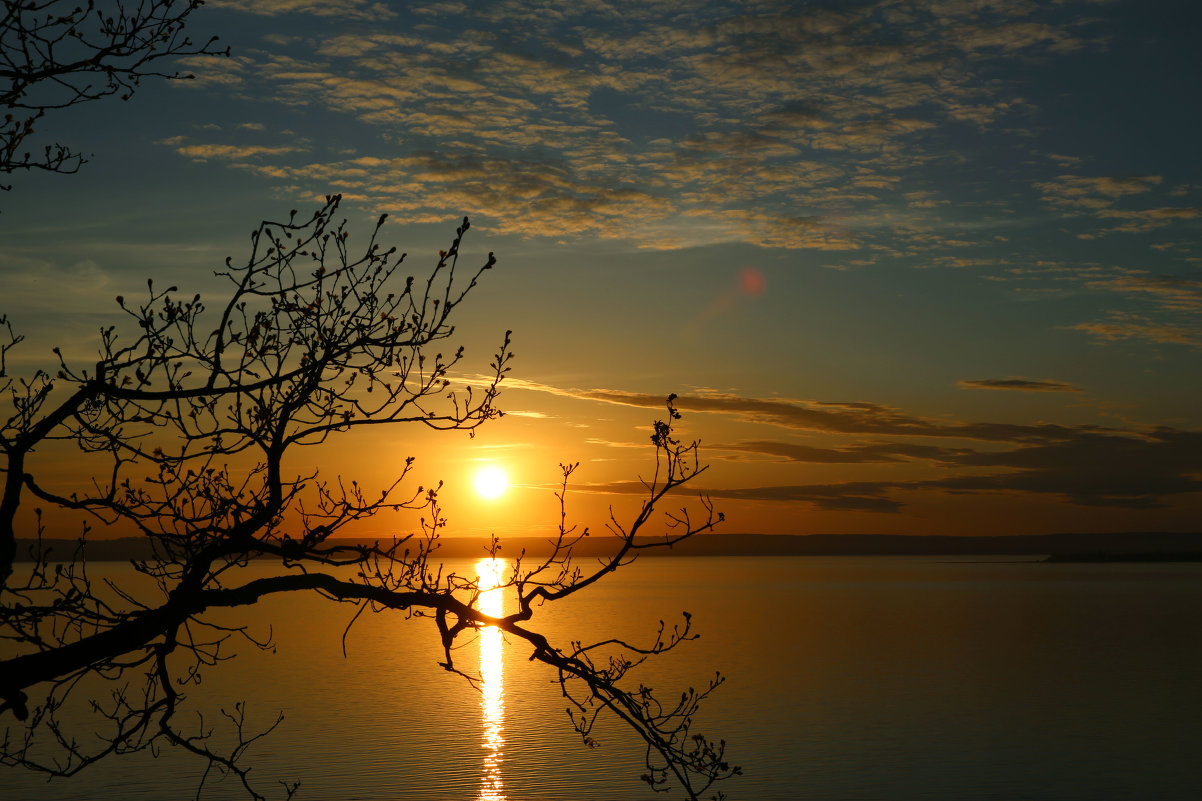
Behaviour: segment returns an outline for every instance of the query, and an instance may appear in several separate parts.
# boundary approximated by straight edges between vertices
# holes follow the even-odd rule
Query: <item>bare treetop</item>
[[[18,170],[40,170],[73,174],[87,159],[69,145],[60,143],[33,146],[36,125],[49,112],[115,95],[127,101],[145,77],[180,79],[192,77],[164,66],[170,59],[191,55],[228,55],[228,50],[217,50],[215,36],[198,46],[184,32],[185,23],[204,0],[143,0],[81,5],[73,0],[5,0],[0,18],[0,103],[6,111],[0,125],[0,173],[10,174]]]

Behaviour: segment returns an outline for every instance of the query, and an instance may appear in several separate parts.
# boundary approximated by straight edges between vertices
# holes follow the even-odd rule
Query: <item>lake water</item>
[[[662,661],[643,681],[662,690],[704,683],[715,668],[728,677],[695,729],[728,740],[728,756],[747,773],[720,786],[733,799],[1058,801],[1202,799],[1202,564],[1058,564],[953,561],[934,558],[645,558],[546,618],[543,628],[556,641],[619,635],[653,637],[656,621],[690,611],[703,637]],[[285,723],[247,756],[262,787],[270,790],[276,778],[301,781],[301,801],[600,801],[681,797],[652,794],[638,779],[643,758],[631,735],[610,724],[596,734],[601,747],[586,749],[571,729],[550,671],[529,663],[521,647],[487,635],[462,648],[455,657],[468,669],[484,668],[484,693],[440,669],[433,622],[383,614],[359,621],[347,637],[348,659],[342,657],[340,637],[351,608],[291,597],[255,609],[261,633],[270,619],[278,646],[276,654],[247,652],[211,671],[191,695],[212,709],[245,697],[252,719],[266,724],[283,710]],[[48,783],[19,771],[0,768],[0,797],[6,800],[190,799],[202,766],[168,751],[158,759],[110,760],[76,778]],[[229,782],[215,784],[203,798],[238,798]]]

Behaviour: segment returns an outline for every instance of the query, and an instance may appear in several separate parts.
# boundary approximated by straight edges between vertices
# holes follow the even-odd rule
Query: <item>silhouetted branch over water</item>
[[[674,780],[692,798],[740,770],[725,760],[725,746],[690,731],[697,705],[723,681],[720,676],[668,703],[630,675],[642,662],[696,638],[689,614],[645,644],[617,640],[553,642],[534,626],[540,607],[583,592],[642,555],[678,545],[722,521],[707,498],[666,514],[659,510],[668,495],[703,473],[696,444],[678,440],[673,396],[651,436],[656,454],[643,499],[629,521],[612,515],[603,534],[570,524],[566,501],[574,465],[563,466],[558,531],[537,554],[518,554],[498,586],[516,599],[516,612],[498,616],[483,611],[480,578],[456,573],[436,560],[445,526],[438,485],[406,488],[412,456],[389,485],[372,491],[354,480],[288,470],[296,451],[332,444],[356,429],[403,424],[467,433],[502,414],[496,401],[513,357],[507,331],[479,384],[454,387],[449,374],[466,357],[463,349],[445,344],[453,334],[452,317],[496,259],[491,254],[465,270],[460,249],[470,225],[466,219],[423,277],[403,274],[406,255],[378,243],[382,216],[365,243],[354,246],[335,195],[313,214],[259,225],[244,261],[225,260],[229,295],[216,304],[149,281],[143,299],[115,298],[122,322],[101,329],[97,361],[79,366],[57,350],[54,370],[17,378],[1,360],[3,493],[0,499],[0,631],[6,655],[0,662],[0,713],[23,723],[0,742],[0,761],[56,776],[71,775],[102,759],[170,744],[196,754],[213,770],[236,775],[251,798],[265,798],[242,763],[246,749],[264,733],[247,731],[240,711],[226,715],[235,745],[223,749],[180,728],[186,693],[208,667],[233,655],[236,644],[269,649],[244,627],[212,624],[209,612],[247,606],[281,593],[313,593],[353,607],[351,613],[396,611],[431,622],[440,634],[442,666],[477,685],[480,676],[462,669],[454,657],[462,638],[493,626],[554,671],[571,708],[571,721],[586,744],[598,714],[608,712],[623,720],[646,745],[645,780],[658,790]],[[134,581],[96,580],[88,565],[109,546],[95,538],[72,544],[44,539],[43,508],[85,515],[93,528],[139,532],[132,556]],[[420,515],[420,531],[384,542],[338,540],[346,527],[385,511],[412,510]],[[68,447],[93,479],[72,492],[38,476],[41,451]],[[75,738],[61,712],[72,698],[94,692],[99,681],[110,701],[93,705],[92,722],[101,739]],[[23,343],[7,319],[0,360]],[[19,512],[28,503],[39,504],[30,531]],[[599,541],[601,559],[580,556],[581,545]]]

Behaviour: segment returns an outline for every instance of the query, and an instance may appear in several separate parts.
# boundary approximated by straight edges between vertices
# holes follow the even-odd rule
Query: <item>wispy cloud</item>
[[[1169,311],[1197,314],[1202,312],[1202,279],[1179,276],[1151,274],[1145,271],[1126,271],[1122,273],[1093,280],[1087,284],[1092,288],[1105,289],[1110,291],[1143,296]]]
[[[849,482],[841,484],[815,484],[753,487],[745,488],[699,488],[694,491],[715,499],[754,501],[800,502],[807,503],[822,511],[862,511],[892,513],[900,511],[904,504],[887,496],[893,485],[879,482]],[[608,494],[644,495],[647,490],[641,482],[616,482],[608,484],[584,485],[574,488],[575,491]]]
[[[732,488],[708,487],[700,491],[711,497],[736,500],[803,501],[820,510],[900,512],[915,493],[1001,493],[1056,496],[1078,506],[1144,509],[1162,506],[1175,497],[1202,492],[1202,432],[1162,428],[1140,436],[1081,433],[1069,440],[1024,446],[1002,451],[946,450],[929,449],[924,455],[936,457],[948,469],[943,477],[934,478]],[[826,457],[839,452],[749,443],[762,451],[778,451],[799,457],[799,461],[834,462]],[[639,482],[620,482],[612,484],[582,487],[585,492],[634,493],[645,491]],[[888,446],[876,446],[879,453],[888,453]]]
[[[1193,277],[1122,268],[1084,270],[1077,278],[1085,288],[1110,294],[1123,301],[1123,308],[1111,308],[1101,318],[1073,324],[1070,328],[1091,334],[1100,342],[1131,340],[1202,348],[1202,280]]]
[[[589,438],[584,441],[590,445],[612,448],[621,448],[644,449],[653,447],[651,441],[641,442],[616,441],[598,438]]]
[[[881,470],[899,471],[895,479],[818,484],[795,484],[749,487],[707,487],[704,492],[719,499],[802,501],[824,510],[900,511],[913,493],[1011,493],[1054,496],[1081,506],[1157,507],[1178,495],[1202,492],[1202,432],[1167,428],[1118,428],[930,420],[905,415],[889,407],[863,402],[839,403],[753,398],[713,393],[679,396],[675,402],[680,410],[730,415],[743,421],[772,425],[793,435],[819,437],[820,443],[789,438],[745,440],[705,445],[717,460],[738,462],[750,457],[788,463],[835,465],[880,465]],[[663,406],[663,397],[608,389],[568,390],[520,380],[514,388],[597,402],[652,408]],[[986,388],[1046,392],[1074,392],[1080,389],[1065,383],[1030,379],[996,379],[968,383]],[[638,481],[584,487],[586,491],[624,493],[639,492]],[[964,440],[964,445],[928,444],[929,438]]]
[[[1088,506],[1123,506],[1133,508],[1147,508],[1162,505],[1173,496],[1202,491],[1202,432],[1161,428],[1141,436],[1083,433],[1068,441],[1033,445],[1002,452],[963,455],[956,458],[961,465],[1011,468],[1010,472],[981,475],[961,475],[923,482],[921,486],[953,491],[1005,491],[1059,495],[1076,504]]]
[[[990,280],[1021,283],[1025,293],[1094,295],[1094,305],[1102,307],[1094,318],[1066,324],[1059,327],[1091,334],[1097,343],[1128,341],[1196,347],[1202,346],[1202,281],[1190,260],[1193,246],[1174,240],[1151,246],[1153,250],[1169,252],[1172,258],[1178,258],[1179,269],[1171,272],[1104,264],[1093,262],[1076,264],[1051,261],[1035,261],[1020,265],[1007,265]]]
[[[731,394],[713,393],[702,395],[679,395],[675,401],[677,408],[686,411],[731,415],[746,421],[796,430],[844,434],[860,434],[917,437],[931,437],[1015,443],[1069,439],[1083,432],[1102,432],[1110,430],[1094,426],[1064,426],[1052,424],[1027,425],[985,422],[945,422],[906,414],[895,408],[871,402],[839,402],[745,397]],[[506,383],[508,388],[543,392],[555,395],[642,408],[663,409],[665,396],[612,389],[586,389],[564,388],[517,379]]]
[[[507,416],[520,417],[534,419],[550,419],[552,416],[543,412],[531,410],[518,410],[506,409],[504,413]]]
[[[955,455],[969,452],[964,450],[900,442],[880,442],[858,443],[835,448],[768,440],[756,440],[725,444],[707,444],[706,451],[718,453],[720,458],[725,454],[746,454],[769,457],[786,461],[816,464],[846,464],[891,463],[926,460],[942,463],[950,461]]]
[[[1082,392],[1081,388],[1068,383],[1049,380],[1012,377],[1004,379],[973,379],[961,380],[956,384],[960,387],[966,389],[1000,390],[1009,391],[1036,392]]]
[[[207,0],[211,6],[264,16],[276,16],[286,14],[308,14],[325,17],[379,21],[390,19],[397,15],[385,3],[366,0]]]
[[[36,310],[60,315],[67,312],[95,312],[105,299],[110,300],[121,291],[112,274],[93,259],[85,259],[63,265],[14,252],[1,253],[4,267],[3,283],[4,303],[3,312],[11,314]]]
[[[931,449],[924,455],[936,457],[953,470],[938,478],[732,488],[710,487],[701,491],[715,499],[806,502],[821,511],[847,511],[900,512],[916,493],[1000,493],[1055,496],[1079,506],[1143,509],[1163,506],[1175,497],[1202,492],[1202,432],[1162,428],[1143,436],[1080,434],[1071,440],[1020,447],[1004,451],[942,450]],[[643,491],[639,482],[624,482],[583,488],[587,491],[633,493]],[[763,450],[778,450],[798,456],[803,461],[824,461],[826,456],[817,449],[794,450],[757,444]]]

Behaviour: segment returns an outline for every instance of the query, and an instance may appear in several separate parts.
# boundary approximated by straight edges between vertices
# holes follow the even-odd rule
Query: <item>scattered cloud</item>
[[[292,151],[258,152],[254,164],[231,159],[231,165],[277,182],[282,190],[320,196],[332,191],[424,220],[471,215],[498,232],[551,237],[598,236],[656,248],[738,241],[769,247],[861,252],[887,247],[915,252],[957,245],[936,234],[946,200],[914,178],[925,164],[952,159],[939,139],[964,122],[985,130],[1025,108],[1001,81],[980,81],[973,70],[993,61],[1052,56],[1087,46],[1079,19],[1033,4],[934,3],[886,0],[833,8],[710,1],[691,4],[686,14],[673,4],[653,2],[636,7],[599,0],[562,8],[515,2],[433,2],[395,13],[371,0],[220,0],[216,5],[262,16],[306,14],[341,20],[371,20],[373,28],[335,24],[316,38],[268,36],[261,51],[214,69],[207,81],[261,102],[339,114],[378,138],[375,145],[360,136],[354,154],[317,153],[305,164]],[[1068,195],[1127,191],[1114,179],[1061,187]],[[918,204],[902,195],[902,186],[924,194]]]
[[[1125,308],[1109,309],[1101,319],[1072,324],[1069,328],[1092,334],[1099,342],[1130,341],[1202,347],[1202,278],[1151,272],[1147,270],[1121,269],[1093,269],[1076,277],[1085,288],[1113,294],[1123,301]]]
[[[1077,234],[1084,239],[1112,233],[1139,234],[1166,227],[1177,222],[1202,218],[1202,206],[1148,206],[1133,209],[1126,200],[1159,190],[1164,178],[1158,175],[1120,177],[1067,175],[1035,183],[1045,204],[1066,216],[1090,215],[1096,218],[1098,226],[1094,231]],[[1180,197],[1190,193],[1181,191],[1178,186],[1160,192],[1162,197]]]
[[[195,89],[206,88],[216,88],[226,91],[243,83],[247,75],[253,73],[255,65],[253,60],[244,56],[217,57],[213,56],[189,56],[178,59],[176,63],[182,73],[189,76],[187,80],[179,82],[179,86]]]
[[[1134,233],[1142,233],[1165,227],[1178,221],[1202,218],[1202,207],[1193,206],[1189,207],[1162,207],[1142,209],[1104,209],[1098,213],[1103,219],[1123,221],[1105,230],[1107,232]]]
[[[1070,210],[1098,210],[1110,208],[1121,197],[1146,193],[1163,182],[1162,176],[1154,175],[1120,178],[1099,176],[1095,177],[1065,174],[1048,181],[1037,182],[1036,187],[1041,190],[1043,200],[1052,206]]]
[[[1183,345],[1196,348],[1202,348],[1202,324],[1178,324],[1166,322],[1135,313],[1113,311],[1105,320],[1081,323],[1070,327],[1090,334],[1102,341],[1134,340],[1160,344]]]
[[[1202,275],[1191,257],[1192,247],[1175,240],[1149,245],[1152,251],[1168,252],[1170,258],[1178,259],[1176,270],[1155,271],[1151,269],[1108,265],[1092,262],[1074,264],[1065,262],[1043,261],[1007,265],[999,273],[989,276],[991,281],[1020,283],[1017,291],[1030,296],[1059,296],[1093,294],[1093,303],[1103,307],[1094,319],[1071,323],[1058,327],[1088,333],[1099,343],[1125,341],[1202,347]]]
[[[1087,285],[1091,288],[1142,296],[1167,311],[1194,314],[1202,313],[1202,278],[1190,278],[1181,276],[1152,274],[1145,271],[1122,271],[1124,272],[1088,281]]]

